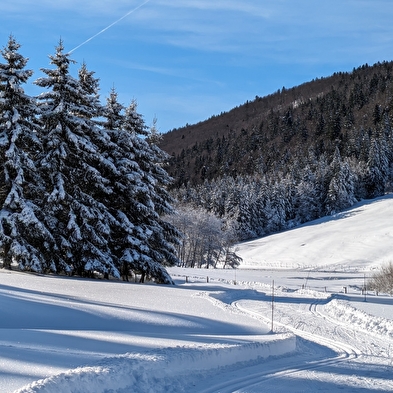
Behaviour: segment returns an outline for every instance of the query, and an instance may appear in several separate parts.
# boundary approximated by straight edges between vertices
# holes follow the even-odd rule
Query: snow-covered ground
[[[0,392],[48,393],[203,392],[353,392],[393,391],[393,298],[361,291],[368,277],[382,264],[393,260],[393,196],[386,197],[360,204],[346,212],[307,224],[293,230],[239,245],[238,253],[245,259],[239,270],[194,270],[175,268],[169,270],[177,285],[165,286],[54,277],[0,270]]]

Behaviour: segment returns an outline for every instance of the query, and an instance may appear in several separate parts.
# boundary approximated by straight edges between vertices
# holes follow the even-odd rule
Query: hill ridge
[[[359,133],[381,124],[386,114],[390,120],[393,105],[392,100],[393,83],[392,76],[393,62],[381,62],[372,66],[364,65],[350,72],[338,72],[329,77],[319,78],[288,89],[284,88],[264,97],[258,97],[232,109],[195,124],[172,130],[164,135],[159,147],[171,155],[168,171],[175,180],[176,187],[189,182],[193,185],[225,175],[251,175],[260,170],[261,165],[251,165],[256,158],[263,157],[263,165],[266,171],[274,169],[287,152],[292,155],[297,152],[304,156],[305,151],[321,149],[317,144],[323,144],[323,151],[331,157],[337,143],[347,143],[346,138],[359,137]]]

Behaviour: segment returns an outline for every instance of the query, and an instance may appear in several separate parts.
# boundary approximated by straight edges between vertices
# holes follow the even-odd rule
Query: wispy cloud
[[[165,44],[204,51],[237,52],[244,47],[244,41],[255,40],[258,26],[268,14],[265,9],[250,2],[243,2],[205,1],[174,1],[156,0],[135,17],[136,21],[131,21],[141,26],[148,25],[150,29],[160,32],[159,39]]]
[[[306,52],[310,50],[328,53],[329,47],[323,48],[317,41],[321,39],[337,40],[336,45],[344,43],[351,37],[357,38],[362,35],[370,42],[379,43],[381,32],[370,35],[369,26],[374,24],[376,30],[384,30],[389,24],[390,13],[386,14],[386,21],[378,18],[381,8],[392,6],[387,0],[365,1],[351,0],[344,2],[335,0],[331,2],[323,3],[312,0],[300,0],[290,6],[287,1],[280,0],[260,1],[188,0],[156,0],[136,17],[137,21],[149,24],[150,28],[161,31],[160,39],[171,45],[207,51],[217,51],[253,55],[270,50],[273,45],[275,50]],[[391,34],[392,29],[387,28]]]
[[[218,86],[223,84],[217,80],[212,79],[204,77],[199,70],[195,69],[191,67],[182,67],[179,65],[174,65],[171,67],[160,67],[152,65],[140,63],[132,61],[120,60],[116,59],[114,60],[110,60],[110,63],[121,67],[126,69],[142,71],[143,72],[156,74],[175,78],[180,80],[182,79],[184,80],[205,83]]]
[[[229,11],[233,12],[251,14],[260,17],[269,17],[271,14],[269,7],[259,1],[253,0],[238,1],[230,0],[218,0],[214,1],[204,0],[190,0],[186,2],[179,0],[156,0],[155,2],[158,6],[162,6],[168,8],[175,8],[187,10],[195,10],[228,12]]]

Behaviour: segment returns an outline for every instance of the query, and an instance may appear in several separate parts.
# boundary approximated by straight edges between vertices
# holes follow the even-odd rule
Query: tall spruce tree
[[[45,197],[45,190],[42,186],[42,180],[37,169],[35,159],[37,154],[41,149],[41,144],[37,136],[39,129],[37,122],[38,109],[35,100],[24,93],[23,86],[34,73],[30,70],[25,69],[28,60],[19,53],[20,46],[11,35],[8,44],[0,53],[6,62],[0,64],[0,179],[1,183],[0,196],[0,249],[4,267],[10,267],[12,262],[16,262],[22,270],[31,270],[40,272],[54,270],[54,266],[51,256],[55,250],[54,239],[43,223],[44,216],[39,206],[39,202]]]
[[[112,252],[116,256],[119,266],[126,275],[129,270],[141,274],[142,280],[146,277],[150,277],[161,283],[173,283],[166,270],[164,264],[172,265],[176,260],[173,244],[177,238],[178,234],[174,227],[160,218],[160,214],[166,214],[172,211],[169,194],[165,190],[165,186],[170,179],[160,164],[159,150],[148,143],[146,139],[148,135],[145,124],[142,118],[136,111],[136,103],[132,102],[130,106],[126,108],[118,102],[116,90],[112,89],[103,115],[106,120],[103,124],[111,138],[111,143],[107,144],[106,157],[113,162],[115,169],[110,178],[115,192],[110,201],[111,211],[117,222],[112,228],[111,241]]]
[[[125,128],[135,135],[136,159],[140,167],[144,173],[144,180],[147,184],[151,202],[150,206],[152,207],[149,218],[146,222],[146,226],[153,232],[149,239],[149,247],[151,259],[154,263],[158,263],[165,266],[171,266],[179,262],[175,256],[175,250],[174,246],[179,240],[180,234],[176,228],[162,217],[170,215],[174,213],[173,205],[174,201],[168,192],[167,189],[172,180],[165,169],[165,164],[169,158],[169,155],[160,149],[157,145],[160,139],[160,135],[156,126],[156,121],[155,119],[151,128],[147,129],[141,115],[137,111],[137,104],[134,100],[126,110],[125,123]],[[154,270],[160,270],[156,266]]]
[[[326,199],[325,202],[326,214],[334,214],[347,208],[354,204],[356,201],[354,194],[354,187],[355,179],[347,161],[342,161],[339,149],[340,148],[336,147],[327,180],[329,181]]]
[[[389,174],[389,150],[384,133],[378,137],[372,137],[369,152],[367,163],[366,190],[368,198],[374,198],[383,195],[385,191],[386,182],[387,182]]]
[[[94,140],[100,133],[94,120],[98,109],[95,97],[97,92],[97,81],[83,66],[78,80],[71,76],[69,69],[74,62],[65,51],[61,40],[55,54],[49,57],[54,69],[41,69],[47,76],[39,79],[34,83],[48,90],[38,97],[41,112],[43,152],[40,158],[41,169],[49,195],[44,202],[50,228],[56,239],[59,251],[56,255],[56,268],[58,272],[64,271],[73,274],[88,275],[95,271],[118,276],[118,271],[114,265],[108,243],[110,216],[105,205],[95,198],[95,190],[99,189],[103,193],[110,193],[104,178],[101,176],[99,150]]]

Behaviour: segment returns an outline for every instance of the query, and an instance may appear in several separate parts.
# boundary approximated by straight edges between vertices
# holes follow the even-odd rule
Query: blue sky
[[[22,46],[20,52],[29,59],[28,68],[35,71],[32,81],[43,75],[39,68],[50,68],[48,55],[53,54],[60,38],[77,63],[72,72],[74,76],[83,60],[100,80],[102,101],[114,86],[118,92],[120,101],[125,105],[135,98],[148,126],[157,116],[159,131],[165,132],[173,128],[198,122],[260,96],[272,93],[283,87],[289,88],[319,77],[328,76],[337,71],[350,71],[359,65],[393,60],[393,0],[332,0],[325,2],[314,0],[78,0],[2,0],[0,4],[0,46],[4,48],[11,33]],[[25,88],[31,95],[40,92],[33,85]]]

